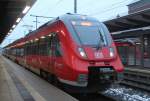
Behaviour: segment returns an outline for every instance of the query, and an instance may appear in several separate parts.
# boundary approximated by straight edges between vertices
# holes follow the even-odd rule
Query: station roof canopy
[[[115,32],[127,30],[139,28],[149,26],[150,24],[150,8],[142,11],[141,11],[131,14],[121,17],[107,21],[104,22],[108,28],[110,32]]]
[[[1,43],[7,34],[13,30],[17,24],[25,14],[26,13],[25,10],[26,8],[26,10],[30,8],[35,2],[37,0],[0,0],[0,43]]]
[[[149,35],[150,33],[150,26],[146,27],[143,27],[129,30],[120,31],[112,33],[114,39],[119,39],[126,38],[139,37],[145,35]]]

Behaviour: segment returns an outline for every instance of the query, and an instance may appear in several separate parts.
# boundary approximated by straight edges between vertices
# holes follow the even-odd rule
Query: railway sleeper
[[[124,77],[124,80],[132,80],[133,81],[142,83],[150,85],[150,80],[147,78],[142,79],[144,78],[134,78]]]
[[[130,80],[124,80],[120,83],[127,85],[134,87],[135,87],[146,90],[146,91],[150,91],[149,85],[150,87],[150,85],[145,84],[138,82],[137,82]]]

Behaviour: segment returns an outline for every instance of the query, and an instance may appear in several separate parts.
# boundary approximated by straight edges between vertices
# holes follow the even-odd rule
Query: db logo
[[[95,58],[103,58],[103,54],[100,52],[95,52],[94,56],[95,54]]]

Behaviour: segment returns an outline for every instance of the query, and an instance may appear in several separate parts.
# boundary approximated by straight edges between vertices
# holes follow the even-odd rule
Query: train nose
[[[113,68],[114,67],[109,66],[105,67],[107,66],[101,67],[103,66],[99,67],[97,67],[91,66],[93,67],[89,67],[88,66],[89,74],[88,78],[89,84],[93,84],[95,82],[102,84],[105,83],[111,83],[117,80],[117,74]]]
[[[84,50],[89,60],[107,60],[112,59],[116,56],[115,51],[116,50],[112,47],[102,47],[101,49],[97,50],[96,48],[90,47],[84,47]]]

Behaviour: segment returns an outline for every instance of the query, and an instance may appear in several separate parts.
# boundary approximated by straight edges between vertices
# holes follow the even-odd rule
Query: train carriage
[[[118,79],[116,75],[123,72],[123,66],[117,53],[115,45],[113,41],[109,32],[104,24],[93,18],[84,15],[70,14],[66,14],[59,17],[45,24],[35,31],[29,34],[20,42],[14,44],[8,47],[16,47],[17,50],[19,45],[23,47],[23,49],[21,53],[24,55],[22,56],[23,62],[19,62],[21,59],[16,60],[20,63],[23,64],[28,68],[43,76],[43,77],[52,81],[56,83],[61,82],[65,88],[69,88],[73,92],[80,92],[84,91],[89,92],[95,92],[106,88]],[[21,51],[21,49],[18,50]]]

